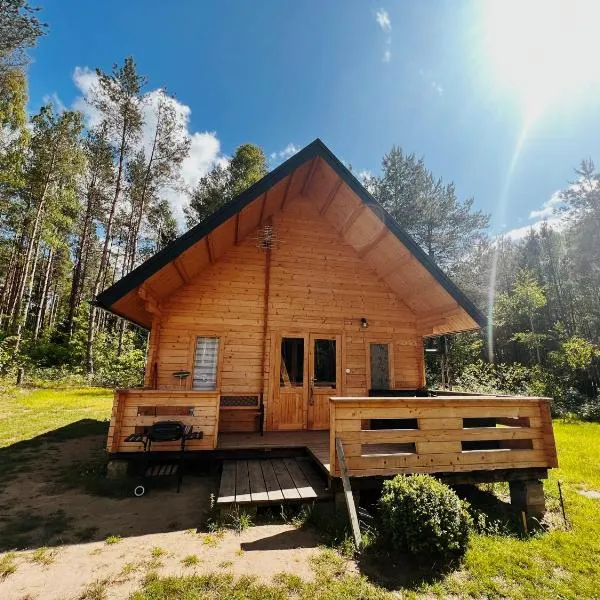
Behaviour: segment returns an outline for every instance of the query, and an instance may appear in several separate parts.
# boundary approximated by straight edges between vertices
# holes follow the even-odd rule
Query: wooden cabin
[[[486,323],[474,305],[402,229],[320,140],[316,140],[97,297],[97,305],[150,331],[144,388],[116,391],[107,444],[108,452],[117,458],[141,451],[142,446],[125,440],[158,420],[175,419],[193,425],[203,438],[190,441],[189,449],[197,452],[304,447],[332,479],[341,476],[335,438],[343,444],[348,474],[352,477],[388,476],[406,472],[431,472],[442,476],[475,475],[485,478],[537,480],[557,463],[547,399],[464,395],[425,397],[424,338],[477,329]]]

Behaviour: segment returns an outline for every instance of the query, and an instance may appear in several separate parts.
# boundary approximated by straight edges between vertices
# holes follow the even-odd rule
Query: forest
[[[28,113],[27,78],[28,53],[40,36],[52,34],[37,10],[22,0],[0,0],[0,347],[0,371],[9,378],[23,368],[27,379],[72,380],[106,386],[129,386],[141,384],[147,332],[93,306],[95,296],[181,234],[168,196],[173,191],[186,195],[185,226],[192,227],[267,173],[270,164],[258,144],[241,144],[230,157],[217,163],[192,188],[184,186],[180,169],[191,148],[183,116],[160,82],[149,83],[130,56],[107,71],[99,69],[85,100],[95,118],[51,100],[33,114]],[[583,159],[552,204],[555,218],[518,239],[490,234],[490,215],[474,209],[474,199],[459,199],[453,184],[434,176],[421,158],[395,145],[382,159],[380,174],[364,176],[363,184],[417,242],[444,269],[490,319],[490,330],[451,337],[443,377],[454,389],[552,396],[556,414],[573,414],[600,421],[600,175],[591,159]],[[428,356],[428,385],[440,385],[441,367],[437,356]],[[435,339],[427,341],[433,347],[442,343]]]

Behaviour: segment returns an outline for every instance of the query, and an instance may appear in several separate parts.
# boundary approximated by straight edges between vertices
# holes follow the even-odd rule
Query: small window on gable
[[[219,338],[215,337],[196,337],[195,355],[193,373],[192,389],[199,390],[215,390],[217,382],[217,367],[219,347]]]

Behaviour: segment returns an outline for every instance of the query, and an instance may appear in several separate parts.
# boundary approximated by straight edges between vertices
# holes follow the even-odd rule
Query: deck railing
[[[355,477],[421,472],[434,473],[523,468],[550,468],[558,466],[548,398],[511,398],[491,396],[462,396],[442,397],[432,398],[333,397],[330,403],[330,462],[332,476],[340,476],[340,467],[336,453],[335,441],[338,437],[342,442],[349,475]]]
[[[132,389],[116,390],[114,400],[107,442],[107,449],[110,453],[142,451],[143,447],[141,443],[129,443],[124,441],[130,434],[142,431],[157,421],[176,420],[194,426],[194,431],[203,431],[203,438],[199,440],[190,440],[186,446],[191,450],[209,450],[215,448],[217,443],[219,408],[219,393],[215,391],[159,390],[138,388]],[[175,450],[180,446],[177,442],[152,445],[154,450]]]

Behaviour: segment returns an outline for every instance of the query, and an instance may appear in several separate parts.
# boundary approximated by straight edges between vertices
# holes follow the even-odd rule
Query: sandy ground
[[[104,542],[58,546],[50,551],[56,553],[51,564],[46,566],[31,561],[32,552],[20,552],[17,559],[17,571],[0,583],[0,596],[2,600],[78,598],[90,583],[108,580],[107,586],[108,598],[125,599],[138,588],[146,573],[156,570],[160,575],[177,575],[214,572],[229,572],[236,575],[247,574],[254,575],[266,582],[279,572],[292,572],[306,579],[313,577],[308,560],[317,550],[318,540],[314,533],[295,529],[288,525],[264,525],[249,528],[239,535],[229,530],[215,545],[206,543],[206,535],[184,532],[158,533],[125,538],[118,543],[109,545]],[[196,555],[200,562],[194,567],[185,567],[180,560],[189,555]],[[166,553],[158,558],[152,557],[152,548],[159,548]]]
[[[0,600],[78,598],[90,583],[105,581],[109,598],[125,598],[136,589],[149,571],[157,571],[160,575],[215,572],[230,572],[235,575],[252,574],[267,582],[277,573],[285,571],[310,579],[313,574],[308,560],[318,551],[319,537],[315,531],[298,529],[286,524],[257,525],[239,533],[228,530],[219,535],[198,532],[209,512],[210,496],[215,490],[217,482],[214,476],[188,474],[181,493],[177,494],[174,485],[154,490],[142,498],[128,497],[120,499],[91,495],[80,486],[70,487],[59,483],[61,474],[76,464],[98,456],[104,442],[104,435],[93,435],[62,441],[43,442],[37,447],[14,450],[33,454],[35,460],[27,463],[16,478],[10,479],[0,490],[0,555],[16,546],[16,571],[0,580]],[[183,566],[182,559],[190,555],[198,556],[196,566]],[[120,541],[111,545],[105,541],[108,536],[120,536]],[[36,559],[35,551],[47,547],[41,561]],[[11,448],[3,450],[0,460],[10,455]]]

